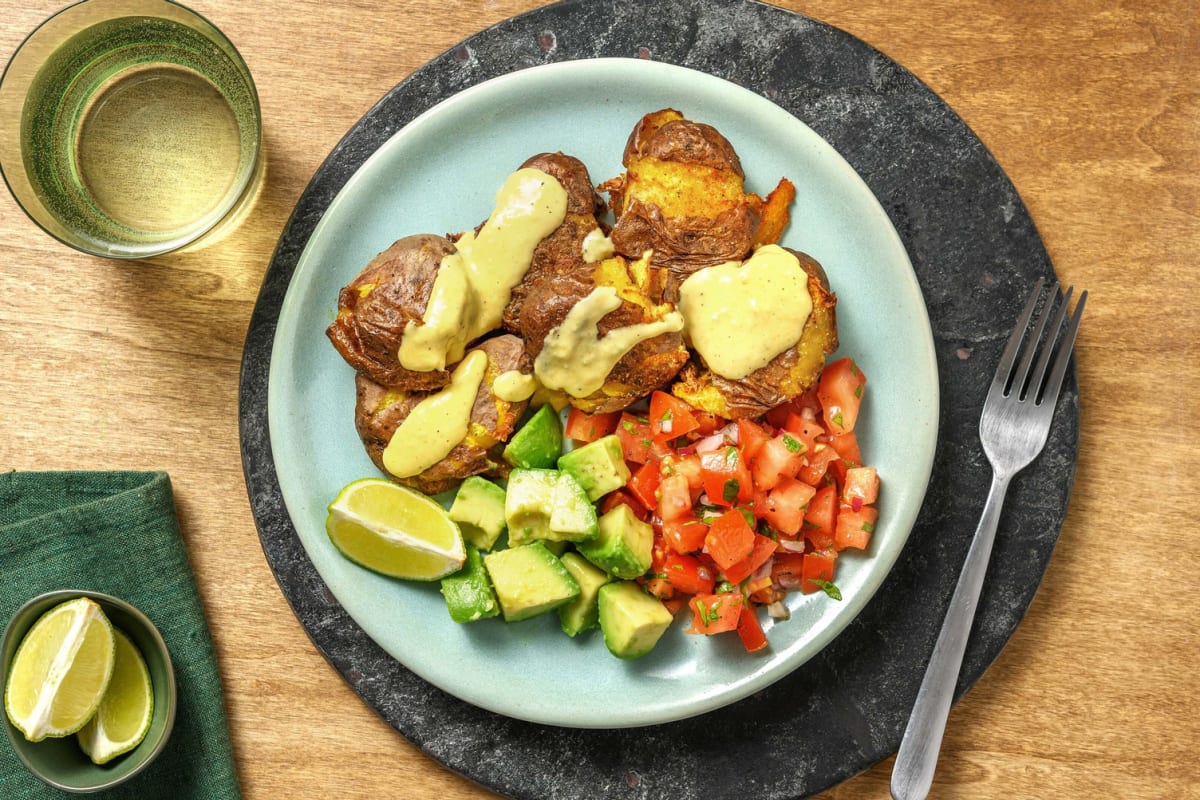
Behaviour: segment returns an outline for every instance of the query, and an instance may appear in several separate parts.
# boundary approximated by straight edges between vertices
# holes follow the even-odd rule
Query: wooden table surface
[[[944,98],[988,146],[1026,201],[1061,279],[1092,292],[1077,349],[1083,414],[1077,480],[1057,549],[1029,613],[996,663],[952,713],[933,793],[938,798],[1200,798],[1200,702],[1198,617],[1200,538],[1195,521],[1200,468],[1194,432],[1200,424],[1200,301],[1193,292],[1200,274],[1200,19],[1191,0],[1028,2],[1024,0],[793,0],[781,4],[844,29],[903,64]],[[5,191],[0,202],[0,469],[166,469],[174,481],[183,530],[217,646],[237,761],[246,798],[476,798],[492,796],[418,752],[359,699],[317,652],[290,611],[263,557],[245,492],[239,451],[237,393],[242,345],[258,288],[290,211],[312,174],[343,133],[391,87],[434,56],[485,26],[540,4],[531,0],[195,1],[191,4],[228,33],[252,68],[261,97],[270,159],[266,187],[250,219],[229,238],[197,254],[127,265],[73,253],[32,225]],[[0,0],[0,58],[4,59],[60,0]],[[887,797],[891,759],[821,796],[840,800]]]

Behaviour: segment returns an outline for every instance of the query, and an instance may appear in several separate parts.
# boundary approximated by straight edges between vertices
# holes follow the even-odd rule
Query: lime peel
[[[154,699],[150,674],[144,658],[134,643],[120,629],[114,629],[115,641],[115,661],[111,680],[94,716],[77,734],[81,748],[95,764],[104,764],[116,757],[128,752],[141,743],[150,729],[153,717]]]

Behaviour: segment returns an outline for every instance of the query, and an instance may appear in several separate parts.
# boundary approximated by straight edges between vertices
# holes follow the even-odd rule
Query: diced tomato
[[[850,462],[850,466],[862,466],[862,457],[856,433],[852,431],[847,433],[839,434],[829,437],[829,444],[836,450],[843,460]]]
[[[711,522],[702,550],[710,556],[723,572],[752,554],[754,548],[756,535],[740,511],[735,509],[723,514]]]
[[[664,520],[662,524],[663,535],[668,545],[678,553],[691,553],[702,549],[710,527],[693,515],[689,509],[688,514],[672,520]]]
[[[796,475],[800,480],[815,486],[823,483],[831,463],[839,461],[839,456],[836,450],[827,444],[818,443],[815,447],[813,452],[806,456],[805,461]]]
[[[828,444],[837,451],[839,458],[829,462],[828,469],[832,471],[839,485],[844,484],[846,473],[849,469],[862,466],[862,459],[855,432],[828,437]]]
[[[784,403],[767,411],[763,419],[775,429],[782,429],[789,416],[793,410],[791,403]]]
[[[568,438],[585,443],[594,441],[614,432],[621,416],[621,412],[617,412],[594,414],[588,414],[576,408],[572,407],[569,412],[564,432]]]
[[[689,604],[693,612],[693,626],[686,632],[709,635],[736,629],[744,603],[744,598],[740,591],[711,594],[699,594],[692,597]]]
[[[783,433],[763,443],[753,462],[752,470],[754,483],[759,489],[770,490],[779,484],[782,480],[795,477],[803,464],[803,455],[802,446],[797,439],[788,433]]]
[[[858,511],[862,506],[875,503],[878,499],[879,479],[876,469],[872,467],[855,467],[846,470],[842,486],[842,502]]]
[[[806,538],[811,541],[815,549],[826,549],[833,546],[835,536],[838,512],[838,498],[836,486],[828,485],[818,489],[808,504],[802,529]]]
[[[784,535],[793,537],[798,535],[802,528],[807,506],[817,491],[814,487],[792,478],[785,478],[766,496],[764,518],[773,529]]]
[[[803,559],[800,576],[801,580],[800,588],[803,593],[811,593],[822,590],[821,584],[817,582],[833,582],[836,557],[836,552],[829,550],[817,550],[803,554]]]
[[[662,479],[662,474],[659,464],[652,461],[639,466],[632,474],[627,484],[629,492],[647,508],[655,508],[658,504],[657,492]]]
[[[822,407],[824,421],[829,432],[835,434],[853,431],[859,411],[866,382],[866,377],[851,358],[844,358],[825,366],[818,383],[817,396]]]
[[[668,393],[656,390],[652,393],[650,403],[650,422],[652,438],[658,441],[668,441],[685,435],[699,428],[701,424],[697,419],[691,406],[682,400]]]
[[[800,588],[802,578],[804,553],[785,552],[777,552],[773,559],[771,575],[774,582],[784,589],[795,589]]]
[[[872,506],[864,506],[858,510],[854,510],[851,506],[843,505],[838,510],[835,535],[835,547],[839,550],[849,548],[866,549],[868,545],[878,517],[878,509]]]
[[[817,387],[813,386],[791,400],[791,406],[794,411],[814,419],[820,418],[821,413],[821,405],[817,395]]]
[[[598,512],[602,515],[618,505],[623,504],[628,505],[638,519],[644,521],[649,518],[649,510],[644,506],[631,494],[625,489],[617,489],[605,495],[599,503]]]
[[[683,475],[686,479],[694,498],[698,498],[703,491],[703,480],[700,456],[694,453],[682,456],[674,455],[664,458],[661,463],[664,476],[674,473]]]
[[[712,434],[719,430],[726,424],[724,420],[717,416],[708,412],[702,412],[697,410],[692,412],[699,426],[695,432],[702,436],[707,436]]]
[[[754,653],[768,646],[768,642],[760,623],[756,609],[750,605],[743,605],[737,626],[737,632],[747,652]]]
[[[676,590],[688,594],[705,594],[712,593],[716,578],[711,569],[694,556],[675,553],[668,553],[658,571]]]
[[[793,412],[789,415],[783,429],[791,434],[801,445],[800,452],[806,455],[811,454],[816,446],[817,438],[827,432],[816,422],[815,418],[810,418],[800,413]]]
[[[739,419],[737,423],[739,446],[746,461],[752,463],[763,444],[771,438],[770,434],[760,425],[749,419]]]
[[[751,501],[754,497],[753,482],[750,471],[737,447],[728,446],[700,456],[704,492],[713,505],[733,506],[739,502]]]
[[[745,580],[772,557],[778,546],[774,540],[760,534],[754,534],[754,542],[752,552],[744,559],[723,570],[724,577],[732,583],[737,584]]]
[[[683,595],[676,595],[673,597],[662,601],[663,605],[670,613],[673,616],[677,615],[683,608],[687,607],[689,598]]]
[[[682,474],[662,475],[658,490],[659,499],[658,504],[659,515],[665,523],[670,521],[682,519],[693,515],[693,503],[687,480]]]
[[[642,464],[654,460],[654,446],[649,422],[625,411],[621,413],[615,432],[622,446],[624,457],[627,461]]]
[[[641,582],[648,593],[661,600],[665,600],[670,599],[675,596],[675,588],[664,578],[653,576]]]

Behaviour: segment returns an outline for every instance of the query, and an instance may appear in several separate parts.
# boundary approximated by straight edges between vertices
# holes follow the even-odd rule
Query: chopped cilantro
[[[840,590],[835,584],[829,581],[813,578],[806,579],[814,584],[834,600],[841,601],[842,597]]]
[[[797,453],[801,452],[803,446],[800,441],[787,434],[783,434],[783,442],[787,450],[792,453]]]
[[[731,505],[737,500],[740,489],[740,482],[736,479],[729,479],[724,482],[722,494],[723,500]]]
[[[622,420],[620,424],[621,424],[622,429],[631,434],[636,432],[636,427],[631,421],[627,420]]]

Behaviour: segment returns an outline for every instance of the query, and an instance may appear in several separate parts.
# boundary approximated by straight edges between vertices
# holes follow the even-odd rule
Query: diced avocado
[[[479,550],[471,544],[466,544],[467,555],[463,568],[457,572],[441,580],[441,591],[444,597],[451,617],[455,622],[464,623],[498,615],[501,610],[493,590]]]
[[[580,593],[575,599],[557,609],[563,631],[573,637],[583,631],[598,627],[598,590],[612,579],[608,574],[592,565],[577,553],[569,552],[561,555],[560,560],[580,586]]]
[[[570,473],[585,490],[592,501],[596,501],[605,494],[623,486],[630,480],[631,473],[624,459],[623,450],[619,438],[614,435],[608,435],[562,455],[556,463],[560,470]]]
[[[530,543],[490,553],[484,557],[484,564],[493,584],[505,621],[512,622],[527,619],[552,610],[572,600],[580,594],[580,586],[561,561],[540,542]]]
[[[563,428],[559,415],[549,403],[540,407],[534,414],[512,437],[503,452],[503,458],[514,467],[523,468],[549,468],[554,466],[562,449]]]
[[[625,659],[639,658],[650,652],[673,621],[673,616],[662,602],[645,592],[635,581],[621,581],[605,584],[598,590],[598,610],[599,622],[606,645],[613,655]]]
[[[483,550],[490,550],[506,527],[505,508],[505,489],[479,476],[470,476],[463,481],[448,512],[451,519],[458,524],[466,541]]]
[[[550,529],[555,535],[549,538],[578,542],[594,539],[598,534],[598,522],[595,508],[585,491],[571,474],[564,472],[559,472],[554,490],[553,501],[550,517]]]
[[[539,469],[515,469],[510,475],[506,494],[505,513],[510,544],[521,544],[535,540],[560,541],[583,541],[594,538],[599,533],[595,510],[584,491],[568,473]]]
[[[589,541],[578,542],[576,546],[580,553],[595,565],[619,578],[633,579],[643,574],[652,566],[653,530],[650,525],[638,519],[627,504],[620,503],[598,519],[599,536]]]

